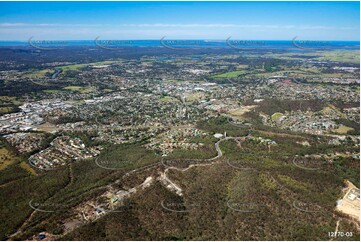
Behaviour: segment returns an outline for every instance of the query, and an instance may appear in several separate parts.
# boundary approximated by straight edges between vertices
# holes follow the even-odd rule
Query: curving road
[[[202,164],[192,164],[187,167],[187,168],[182,169],[174,166],[166,168],[162,174],[161,173],[160,180],[162,181],[166,184],[168,188],[176,192],[177,195],[181,196],[183,195],[182,190],[181,188],[167,177],[167,172],[172,169],[175,170],[183,172],[193,167],[200,166],[208,166],[213,164],[217,162],[210,162],[212,163]],[[219,145],[222,141],[229,140],[235,140],[239,145],[241,144],[240,140],[244,141],[245,137],[226,137],[222,139],[221,139],[215,143],[215,149],[216,147],[217,154],[215,157],[203,160],[195,159],[191,159],[189,160],[198,161],[213,161],[218,159],[222,157],[224,155],[223,154],[219,146]]]

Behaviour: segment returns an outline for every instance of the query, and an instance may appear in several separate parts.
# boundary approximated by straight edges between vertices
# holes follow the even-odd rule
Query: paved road
[[[166,168],[164,172],[161,175],[161,180],[168,184],[171,188],[173,190],[180,196],[182,196],[182,189],[168,178],[167,176],[167,172],[171,169],[183,172],[193,167],[200,166],[208,166],[213,164],[217,162],[210,162],[212,163],[192,164],[190,165],[186,168],[182,169],[174,166]],[[203,160],[197,159],[191,159],[189,160],[198,161],[213,161],[218,159],[222,157],[224,155],[223,154],[219,146],[219,145],[222,141],[229,140],[235,140],[240,146],[240,140],[244,140],[246,138],[244,137],[227,137],[222,139],[221,139],[215,143],[215,147],[217,152],[216,156],[212,158]]]

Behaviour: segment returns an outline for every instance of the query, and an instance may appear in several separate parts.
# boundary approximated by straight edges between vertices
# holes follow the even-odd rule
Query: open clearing
[[[278,112],[274,113],[271,117],[273,118],[271,119],[277,119],[283,116],[283,114]]]
[[[52,133],[57,131],[57,127],[54,125],[50,123],[46,122],[47,123],[42,124],[37,127],[37,130],[40,131]]]
[[[339,200],[336,209],[337,210],[349,215],[359,220],[360,220],[360,190],[353,184],[349,181],[346,181],[347,188],[346,189],[346,193],[343,198]]]
[[[80,70],[82,68],[89,66],[99,66],[113,64],[120,61],[103,61],[99,62],[90,63],[82,64],[75,64],[62,66],[56,67],[63,71],[76,70]]]
[[[241,70],[240,71],[236,71],[228,72],[221,74],[219,74],[211,76],[211,78],[233,78],[237,77],[242,74],[246,73],[245,71]]]
[[[45,69],[43,70],[35,71],[25,74],[24,77],[33,78],[42,78],[46,77],[46,74],[50,74],[49,75],[53,73],[54,71],[51,69]]]
[[[33,175],[37,175],[37,174],[29,164],[23,161],[23,162],[20,163],[19,166],[28,172]]]
[[[339,128],[332,130],[335,132],[341,134],[347,134],[348,130],[349,131],[355,130],[353,128],[341,125]]]
[[[8,149],[4,148],[0,148],[0,171],[3,170],[10,165],[16,162],[17,161],[15,157],[10,153]]]
[[[230,114],[230,115],[235,117],[236,118],[242,118],[242,117],[245,113],[249,112],[258,106],[256,105],[250,105],[248,106],[243,106],[239,108],[235,109],[229,111],[228,114]]]
[[[75,86],[68,86],[63,88],[66,90],[74,91],[78,92],[83,93],[88,93],[94,91],[94,88],[93,87],[89,87]]]
[[[202,92],[195,92],[193,93],[184,93],[185,98],[186,102],[191,102],[204,99],[205,98],[205,94]]]

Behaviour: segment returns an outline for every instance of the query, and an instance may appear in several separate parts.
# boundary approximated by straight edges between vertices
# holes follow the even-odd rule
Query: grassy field
[[[17,101],[17,97],[11,96],[0,96],[0,104],[5,104],[10,103],[15,104],[19,104],[21,103],[18,99]]]
[[[18,106],[22,104],[22,101],[16,98],[17,97],[7,96],[0,96],[0,115],[13,112],[16,111],[17,107]]]
[[[17,160],[16,157],[12,154],[11,153],[8,149],[4,148],[0,148],[0,171],[3,170],[9,166],[13,164],[18,161]]]
[[[15,109],[13,108],[15,107],[6,106],[8,107],[0,107],[0,115],[3,114],[5,114],[10,112]]]
[[[56,131],[57,129],[58,128],[54,125],[47,122],[45,123],[44,123],[38,126],[37,129],[38,131],[49,132],[51,133]]]
[[[271,116],[272,118],[273,119],[278,119],[279,118],[284,114],[277,112],[275,113]]]
[[[360,54],[358,50],[346,50],[342,51],[335,51],[323,52],[321,53],[319,58],[317,58],[318,60],[325,61],[325,60],[339,62],[359,63],[360,63],[360,59],[359,56]]]
[[[97,62],[81,64],[77,64],[61,66],[57,67],[58,68],[62,70],[62,71],[79,70],[82,68],[89,66],[107,65],[113,64],[118,62],[120,61],[100,61],[102,62]]]
[[[37,175],[37,174],[34,170],[27,162],[24,161],[20,163],[19,166],[23,169],[28,172],[32,175]]]
[[[334,51],[321,51],[309,53],[297,53],[297,56],[293,53],[274,54],[270,54],[266,56],[276,58],[287,60],[301,60],[308,57],[309,56],[313,56],[314,60],[325,61],[334,61],[341,62],[356,63],[360,63],[359,54],[360,54],[358,50],[338,50]]]
[[[88,66],[88,64],[75,64],[71,65],[57,67],[63,71],[75,70],[79,70],[84,67]]]
[[[347,134],[348,130],[349,131],[355,130],[353,128],[345,126],[340,126],[340,127],[334,130],[334,132],[341,134]]]
[[[321,69],[310,68],[308,69],[287,70],[288,74],[287,73],[287,77],[292,78],[303,78],[301,77],[308,78],[338,78],[345,77],[346,74],[342,73],[321,73]],[[281,70],[283,71],[266,72],[253,74],[250,74],[250,76],[259,77],[270,78],[274,76],[283,76],[285,71]],[[352,78],[351,74],[349,78]]]
[[[295,55],[294,53],[272,54],[266,56],[270,57],[287,60],[301,60],[310,56],[314,57],[314,60],[325,61],[334,61],[341,62],[356,63],[360,63],[360,51],[358,50],[338,50],[334,51],[320,51],[309,53],[298,53]]]
[[[227,73],[219,74],[211,76],[211,78],[219,79],[222,78],[233,78],[237,77],[242,74],[245,74],[246,72],[242,70],[238,70],[240,71],[225,72]]]
[[[56,69],[59,69],[63,71],[63,72],[72,71],[80,71],[82,67],[83,68],[89,66],[95,66],[108,65],[122,62],[119,60],[115,61],[104,61],[88,63],[80,64],[76,64],[60,66],[57,66]],[[28,78],[44,78],[48,75],[50,75],[54,73],[54,69],[46,68],[48,69],[40,70],[32,70],[26,73],[25,73],[23,77]]]
[[[205,98],[205,94],[202,92],[196,92],[192,93],[186,93],[184,94],[186,98],[186,102],[191,102],[204,99]]]
[[[61,91],[59,90],[50,89],[46,90],[43,90],[43,92],[51,94],[53,93],[57,93]]]
[[[84,88],[80,86],[68,86],[63,88],[66,90],[75,91],[79,91]]]
[[[238,69],[245,69],[249,67],[249,66],[244,64],[240,64],[239,66],[238,64]]]
[[[24,77],[31,78],[42,78],[46,77],[46,74],[52,74],[54,71],[51,69],[46,69],[42,70],[38,70],[30,72],[24,75]]]
[[[242,117],[245,113],[249,112],[258,106],[254,105],[250,105],[248,106],[243,106],[237,109],[235,109],[231,110],[227,113],[234,117],[238,118],[242,118]]]
[[[94,91],[94,88],[93,87],[89,87],[75,86],[66,86],[68,87],[64,87],[63,89],[72,91],[76,92],[85,93],[89,93]]]

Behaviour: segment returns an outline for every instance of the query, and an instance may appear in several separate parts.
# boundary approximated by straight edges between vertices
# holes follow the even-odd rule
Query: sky
[[[354,2],[0,2],[0,40],[21,40],[25,41],[32,37],[39,40],[94,40],[98,35],[101,39],[136,40],[158,40],[165,36],[169,39],[196,39],[223,40],[231,36],[235,39],[260,40],[290,40],[297,35],[299,39],[310,40],[359,40],[360,32],[360,2]]]

